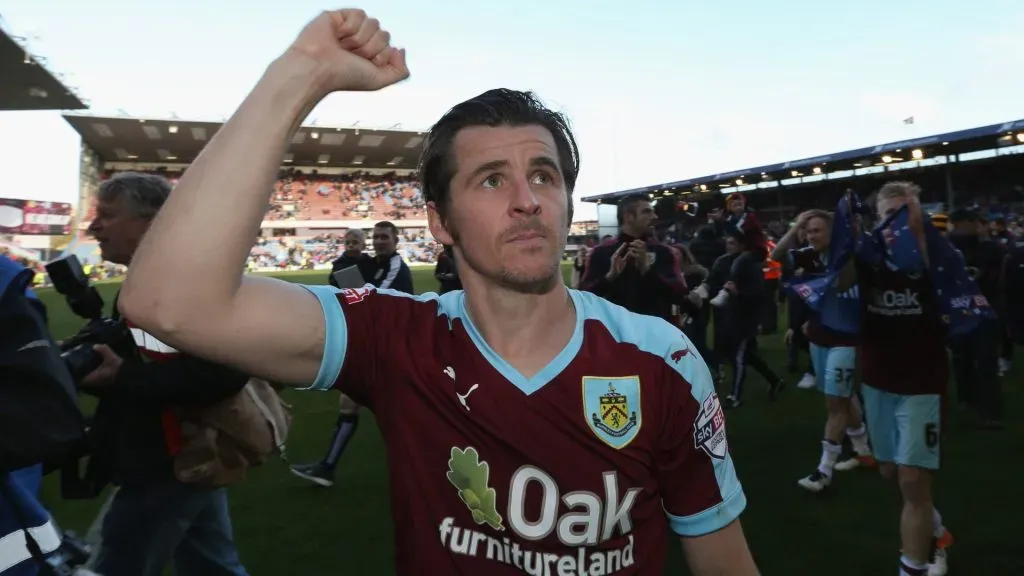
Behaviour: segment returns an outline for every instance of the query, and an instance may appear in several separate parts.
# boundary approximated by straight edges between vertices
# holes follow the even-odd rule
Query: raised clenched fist
[[[287,51],[308,59],[315,63],[326,91],[372,91],[381,89],[406,79],[409,75],[404,49],[398,49],[390,46],[390,34],[380,27],[379,21],[368,17],[364,11],[355,8],[323,12],[305,27]]]

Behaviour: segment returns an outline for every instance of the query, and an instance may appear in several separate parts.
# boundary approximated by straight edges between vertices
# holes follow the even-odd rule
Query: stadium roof
[[[221,126],[220,122],[189,121],[174,119],[153,119],[122,117],[103,117],[80,114],[65,114],[64,118],[81,136],[84,142],[89,146],[106,162],[190,164]],[[354,127],[301,126],[295,134],[284,160],[285,165],[307,168],[320,168],[324,167],[404,170],[415,169],[423,146],[424,136],[422,132]]]
[[[69,88],[62,83],[56,76],[45,68],[40,58],[32,55],[12,36],[0,29],[0,111],[69,110],[86,109],[87,105]]]
[[[615,203],[620,199],[632,196],[657,194],[699,192],[709,193],[719,189],[787,179],[799,179],[794,185],[809,183],[804,177],[822,178],[824,174],[844,171],[861,170],[904,162],[977,151],[1024,143],[1024,119],[878,145],[785,162],[755,167],[637,188],[585,197],[584,201],[602,203]]]

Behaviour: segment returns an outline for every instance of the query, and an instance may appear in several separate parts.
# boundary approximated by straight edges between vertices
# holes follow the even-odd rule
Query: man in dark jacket
[[[650,202],[645,197],[630,197],[621,201],[618,206],[619,235],[591,249],[580,289],[594,293],[633,312],[656,316],[672,322],[674,304],[683,304],[686,300],[688,292],[677,258],[670,248],[653,238],[656,216]]]
[[[761,225],[753,210],[747,206],[745,196],[739,193],[733,193],[726,198],[726,212],[718,211],[712,212],[716,227],[722,236],[732,236],[741,239],[744,251],[735,258],[729,279],[734,281],[741,274],[740,269],[752,268],[755,262],[763,268],[768,253],[767,238]],[[729,291],[720,291],[711,298],[711,304],[715,306],[724,306],[729,296]],[[705,285],[696,289],[702,298],[707,298],[709,294]],[[758,289],[764,293],[763,285]]]
[[[728,251],[737,255],[731,266],[729,278],[721,290],[728,294],[725,304],[725,315],[724,326],[729,334],[733,372],[733,382],[732,393],[727,396],[725,406],[735,408],[741,405],[748,366],[760,373],[769,383],[769,398],[774,400],[785,384],[771,369],[759,353],[757,339],[764,300],[764,290],[763,259],[743,258],[749,252],[748,235],[739,227],[728,228],[727,245]]]
[[[1000,384],[998,379],[1001,325],[999,319],[983,319],[971,333],[953,339],[950,344],[956,383],[958,401],[975,408],[985,427],[1000,428],[1001,408],[1002,401]],[[983,294],[993,305],[998,306],[1003,301],[1001,291],[1004,250],[997,241],[986,238],[980,220],[975,212],[964,209],[952,211],[949,218],[952,228],[947,237],[963,256],[969,273],[973,276]]]
[[[364,253],[365,247],[365,235],[361,229],[349,229],[344,236],[344,252],[332,262],[332,268],[328,278],[329,285],[339,287],[333,275],[342,270],[355,266],[359,271],[363,278],[368,281],[375,274],[376,269],[371,257]]]
[[[226,489],[210,489],[176,480],[172,461],[181,446],[182,426],[176,415],[180,407],[196,407],[222,400],[241,391],[249,377],[228,368],[182,354],[127,322],[139,353],[122,357],[106,346],[95,347],[103,363],[81,381],[80,389],[99,398],[92,425],[91,455],[86,476],[96,494],[108,482],[120,486],[102,523],[102,540],[94,569],[105,576],[159,576],[172,559],[179,574],[211,574],[241,576],[246,575],[233,542]],[[141,239],[170,192],[170,184],[160,176],[124,172],[100,184],[95,217],[88,230],[99,242],[104,260],[128,266]]]
[[[716,232],[716,227],[709,225],[699,228],[696,236],[689,246],[690,251],[697,263],[708,270],[711,270],[716,260],[726,253],[723,237]]]
[[[399,232],[397,227],[389,221],[381,221],[374,225],[372,233],[372,240],[374,248],[373,269],[371,276],[366,280],[378,288],[395,290],[414,295],[413,281],[411,271],[397,251]]]
[[[376,223],[371,233],[375,254],[369,263],[369,270],[363,273],[365,279],[379,289],[389,289],[410,294],[415,294],[411,271],[397,251],[398,228],[388,220]],[[290,469],[293,474],[322,487],[331,487],[334,483],[335,470],[343,453],[358,429],[360,405],[347,396],[342,394],[339,400],[339,416],[327,452],[321,461],[310,463],[293,465]]]
[[[444,246],[443,251],[438,255],[434,273],[435,278],[439,284],[439,293],[442,294],[455,290],[461,290],[462,286],[455,263],[453,249],[449,246]]]

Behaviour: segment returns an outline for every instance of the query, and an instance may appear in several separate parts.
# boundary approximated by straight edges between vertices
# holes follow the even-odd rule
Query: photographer
[[[113,350],[119,346],[96,345],[94,349],[103,362],[80,380],[80,389],[99,398],[93,421],[91,455],[86,476],[95,495],[107,482],[120,486],[102,523],[101,542],[94,569],[105,576],[160,576],[172,557],[178,574],[246,575],[234,545],[225,488],[212,489],[176,479],[173,459],[182,446],[181,410],[206,406],[240,392],[249,378],[231,369],[182,354],[131,325],[130,319],[125,319],[138,352],[122,357]],[[136,248],[171,191],[169,183],[159,176],[137,173],[122,173],[100,184],[95,218],[87,231],[98,240],[104,260],[129,266]],[[180,270],[182,274],[204,273],[200,270]]]

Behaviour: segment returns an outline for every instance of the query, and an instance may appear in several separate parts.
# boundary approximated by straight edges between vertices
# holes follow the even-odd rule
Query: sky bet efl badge
[[[724,412],[716,392],[711,392],[705,399],[694,423],[694,440],[695,448],[702,450],[712,458],[722,460],[726,457],[728,450],[726,436]]]
[[[637,435],[642,425],[639,376],[627,377],[583,377],[582,384],[585,416],[588,424],[597,437],[609,445],[617,449],[625,448]]]

